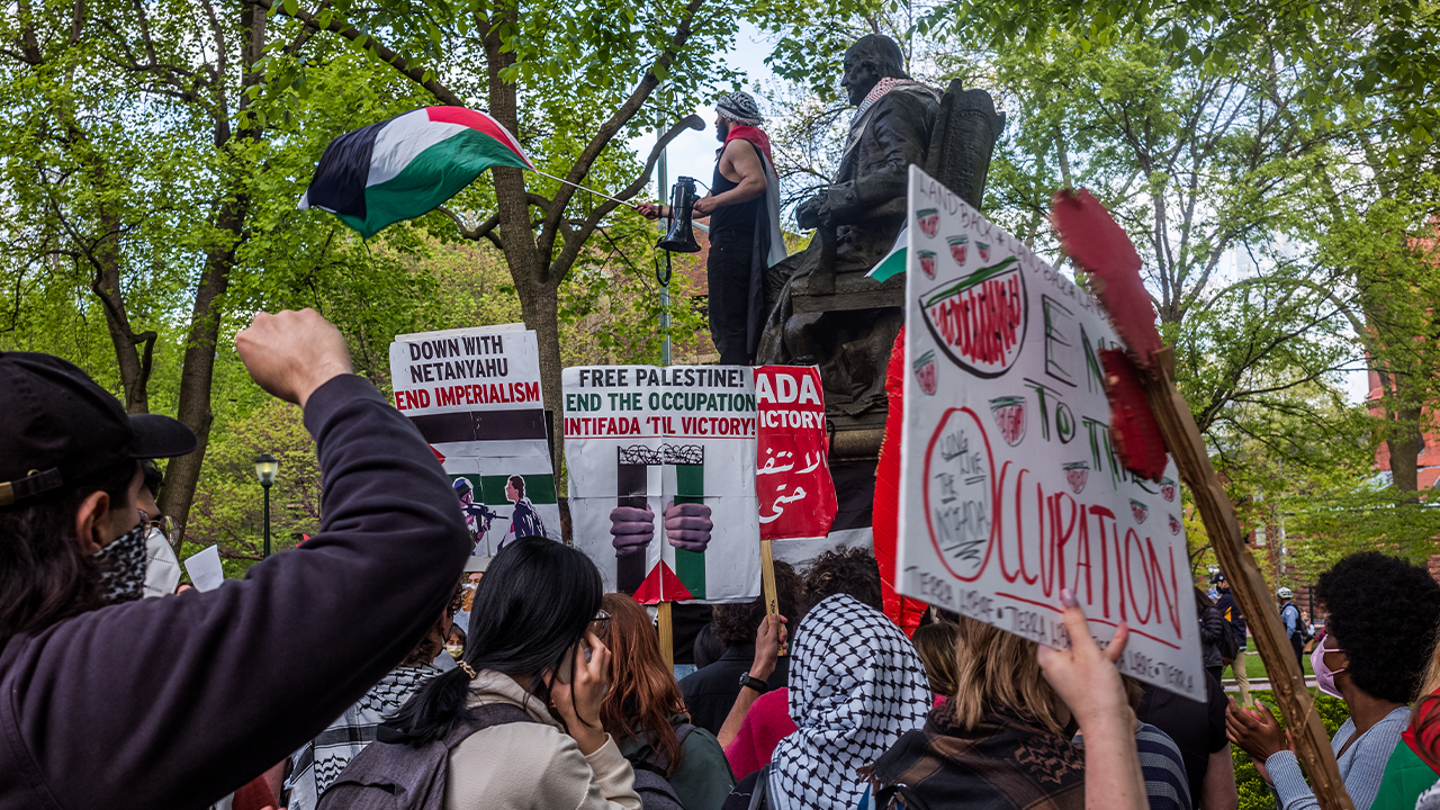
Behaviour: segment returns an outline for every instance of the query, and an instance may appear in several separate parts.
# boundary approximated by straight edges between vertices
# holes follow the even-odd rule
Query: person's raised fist
[[[313,392],[334,377],[353,373],[348,348],[338,329],[315,310],[309,308],[298,311],[286,310],[273,314],[262,312],[255,315],[250,326],[236,335],[236,348],[250,375],[263,389],[279,398],[304,406]]]

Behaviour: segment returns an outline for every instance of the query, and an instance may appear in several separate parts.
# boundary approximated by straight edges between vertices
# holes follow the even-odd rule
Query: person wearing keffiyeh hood
[[[789,708],[798,730],[777,744],[769,769],[768,806],[780,810],[842,810],[856,807],[867,785],[859,770],[873,763],[907,731],[921,727],[933,699],[923,665],[909,639],[885,614],[842,593],[821,601],[806,616],[796,634],[790,672]]]
[[[710,329],[722,365],[753,365],[766,315],[764,308],[764,271],[787,256],[779,224],[779,186],[767,135],[761,128],[765,122],[752,96],[738,90],[721,97],[717,103],[716,133],[723,145],[718,151],[710,192],[694,204],[695,216],[710,216],[707,274]],[[670,206],[642,202],[636,209],[649,219],[671,216]]]

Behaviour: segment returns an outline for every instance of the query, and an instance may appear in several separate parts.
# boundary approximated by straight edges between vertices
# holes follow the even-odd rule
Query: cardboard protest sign
[[[507,541],[532,534],[560,540],[560,517],[549,448],[535,334],[518,324],[396,336],[389,349],[396,407],[408,416],[430,444],[453,483],[467,526],[476,542],[475,555],[492,556]]]
[[[759,503],[760,537],[769,540],[826,536],[835,518],[837,507],[834,483],[830,475],[821,378],[817,367],[764,366],[754,369],[758,425],[756,490]]]
[[[897,588],[902,592],[1051,646],[1068,647],[1059,610],[1059,589],[1073,588],[1097,639],[1108,640],[1121,620],[1133,631],[1120,665],[1122,672],[1194,699],[1205,700],[1198,626],[1173,460],[1159,483],[1136,478],[1118,463],[1109,432],[1110,414],[1098,351],[1121,346],[1097,301],[915,166],[911,166],[905,355],[911,366],[905,380]]]
[[[755,491],[756,401],[752,369],[741,367],[715,366],[691,367],[609,366],[566,368],[562,375],[565,404],[564,430],[574,542],[600,569],[607,590],[633,593],[641,602],[674,601],[726,602],[754,598],[759,591],[758,511]],[[703,553],[678,549],[666,541],[662,516],[670,503],[701,503],[711,508],[712,533]],[[617,556],[612,534],[612,514],[618,507],[649,508],[654,517],[654,539],[640,552]]]

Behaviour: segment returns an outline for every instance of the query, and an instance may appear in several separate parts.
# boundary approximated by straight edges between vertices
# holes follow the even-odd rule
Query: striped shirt
[[[1189,788],[1187,772],[1178,746],[1165,732],[1155,726],[1141,722],[1138,726],[1135,736],[1138,756],[1146,786],[1149,810],[1192,810],[1193,806]],[[1083,735],[1077,733],[1073,740],[1075,744],[1083,746]]]

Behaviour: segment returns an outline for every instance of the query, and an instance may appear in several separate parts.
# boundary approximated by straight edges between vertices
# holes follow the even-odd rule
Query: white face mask
[[[158,528],[151,528],[146,538],[147,560],[144,584],[144,594],[145,598],[173,595],[181,580],[181,567],[172,547],[162,531]]]

